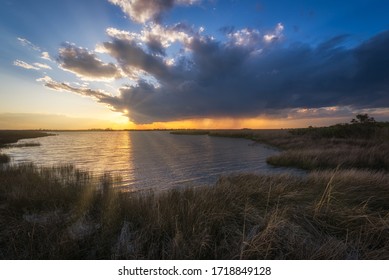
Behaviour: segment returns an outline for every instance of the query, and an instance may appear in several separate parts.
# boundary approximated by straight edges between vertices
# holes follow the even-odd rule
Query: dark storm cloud
[[[380,94],[376,97],[386,97],[384,102],[388,103],[389,77],[389,56],[388,52],[389,46],[389,31],[386,31],[363,43],[358,47],[354,51],[357,62],[356,67],[355,82],[355,86],[369,94]],[[381,98],[371,101],[375,103],[379,103],[383,101]]]
[[[147,46],[150,52],[153,54],[165,56],[166,54],[165,48],[163,46],[161,40],[159,40],[159,38],[155,36],[150,36],[148,39]]]
[[[119,64],[127,75],[132,76],[134,75],[136,71],[144,71],[158,79],[164,79],[168,73],[167,66],[163,62],[161,58],[153,55],[146,52],[138,45],[134,42],[126,40],[120,39],[116,39],[111,42],[104,43],[104,46],[107,52],[118,61]]]
[[[112,63],[104,63],[94,54],[85,49],[74,46],[74,45],[67,44],[59,50],[59,54],[58,61],[60,67],[75,74],[81,78],[85,80],[105,80],[120,77],[120,72],[118,68]]]
[[[389,64],[387,50],[389,46],[389,32],[384,32],[354,48],[348,49],[341,46],[346,36],[335,37],[314,48],[307,45],[297,44],[287,47],[276,46],[268,48],[264,46],[261,53],[246,45],[240,46],[222,43],[209,39],[193,38],[187,46],[192,52],[191,58],[168,68],[160,61],[145,63],[142,68],[156,77],[162,83],[160,88],[147,89],[144,85],[127,89],[121,94],[129,97],[133,95],[142,96],[136,103],[129,102],[130,98],[124,100],[131,119],[138,122],[179,119],[189,117],[215,117],[219,116],[252,117],[257,115],[274,113],[290,108],[317,108],[333,106],[352,106],[356,108],[381,107],[389,107]]]
[[[206,117],[253,117],[261,115],[282,115],[297,108],[319,108],[335,106],[349,106],[355,109],[389,107],[389,31],[377,35],[353,48],[342,47],[347,35],[334,37],[314,47],[298,43],[287,46],[271,41],[259,40],[258,34],[249,30],[236,31],[230,28],[228,33],[236,36],[227,36],[227,42],[221,42],[209,37],[193,33],[180,41],[187,54],[178,58],[173,65],[166,64],[163,56],[156,55],[147,48],[143,48],[133,40],[116,38],[103,44],[107,53],[116,59],[124,72],[130,76],[135,71],[142,71],[155,79],[157,83],[145,78],[139,79],[136,85],[121,87],[118,96],[113,97],[102,93],[84,89],[70,88],[64,89],[86,96],[92,96],[100,102],[110,105],[116,111],[127,112],[130,119],[137,123],[144,123]],[[53,83],[46,86],[53,88]],[[60,84],[62,89],[67,85]]]

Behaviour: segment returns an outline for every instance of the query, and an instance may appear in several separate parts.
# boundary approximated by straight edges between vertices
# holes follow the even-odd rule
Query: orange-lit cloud
[[[109,38],[104,41],[96,42],[94,51],[68,43],[59,48],[56,61],[58,69],[73,73],[74,77],[65,73],[45,73],[51,66],[41,63],[29,63],[15,59],[14,65],[27,69],[40,70],[44,72],[38,81],[53,90],[71,92],[84,97],[89,97],[123,117],[114,123],[118,126],[132,128],[272,128],[304,126],[310,121],[309,126],[348,118],[356,111],[382,107],[384,109],[389,107],[387,74],[389,70],[385,51],[389,45],[389,31],[381,32],[350,47],[346,41],[349,35],[339,35],[315,44],[291,43],[283,44],[284,23],[278,23],[273,29],[259,30],[247,27],[228,26],[219,28],[224,36],[206,34],[203,27],[199,28],[183,23],[165,25],[159,20],[162,14],[176,5],[189,5],[201,1],[191,0],[109,0],[120,8],[133,22],[142,24],[139,29],[124,30],[115,28],[104,28]],[[41,53],[40,59],[50,59],[50,55],[26,39],[18,38],[21,44]],[[81,84],[85,79],[92,83]],[[101,80],[109,86],[102,85]]]

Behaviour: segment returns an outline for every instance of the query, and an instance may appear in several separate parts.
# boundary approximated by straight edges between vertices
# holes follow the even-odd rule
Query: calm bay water
[[[10,148],[5,152],[11,156],[13,163],[32,162],[38,165],[48,166],[62,164],[73,164],[79,168],[89,170],[98,175],[108,172],[114,175],[119,175],[122,180],[122,186],[134,190],[149,188],[163,189],[183,185],[194,185],[215,183],[221,175],[240,173],[256,173],[285,172],[286,169],[272,167],[266,163],[266,158],[277,153],[277,151],[244,139],[213,137],[205,135],[173,135],[162,131],[136,132],[120,131],[116,132],[60,132],[55,136],[21,140],[17,143],[36,142],[41,146],[32,147]]]

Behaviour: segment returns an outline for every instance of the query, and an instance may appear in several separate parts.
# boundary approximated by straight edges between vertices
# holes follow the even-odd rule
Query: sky
[[[0,0],[0,129],[81,129],[102,128],[125,129],[175,128],[283,128],[330,125],[341,122],[349,122],[357,113],[367,113],[381,121],[389,121],[389,2],[378,0],[331,1],[315,0],[261,0],[257,1],[241,0],[45,0],[26,1],[20,0]]]

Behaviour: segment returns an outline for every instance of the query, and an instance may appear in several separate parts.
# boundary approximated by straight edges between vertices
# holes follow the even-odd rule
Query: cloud
[[[20,37],[17,37],[17,40],[24,46],[28,47],[33,50],[41,53],[40,59],[41,58],[47,60],[52,61],[52,60],[48,52],[46,51],[42,51],[42,49],[38,46],[29,41],[28,39]]]
[[[92,97],[101,103],[109,105],[111,109],[127,115],[129,119],[138,124],[196,118],[230,117],[241,118],[260,116],[288,116],[288,112],[297,115],[304,115],[303,108],[309,109],[310,115],[331,114],[333,108],[350,108],[354,110],[389,107],[389,59],[386,52],[389,47],[389,31],[383,32],[352,48],[343,46],[348,35],[338,35],[315,46],[299,43],[287,45],[275,38],[282,38],[283,24],[278,24],[272,33],[264,33],[254,29],[223,28],[227,40],[221,41],[196,31],[184,25],[166,27],[156,24],[149,24],[139,33],[132,33],[111,28],[106,31],[112,40],[100,44],[99,50],[115,59],[117,64],[112,76],[120,69],[128,79],[132,80],[131,85],[123,85],[118,91],[118,95],[112,96],[104,92],[52,81],[45,81],[46,86],[55,90],[68,91],[84,96]],[[100,72],[90,70],[104,68],[108,65],[100,61],[94,54],[83,49],[70,46],[63,54],[71,63],[62,62],[62,66],[85,76]],[[170,48],[174,42],[180,47],[175,46],[176,54],[172,57],[167,55],[172,53]],[[268,41],[264,35],[274,36]]]
[[[177,24],[170,27],[164,27],[158,24],[152,23],[144,26],[140,33],[131,32],[115,29],[117,28],[108,28],[106,31],[107,35],[111,37],[116,40],[123,41],[127,41],[132,43],[140,47],[143,45],[147,46],[148,51],[153,55],[157,55],[166,56],[166,49],[170,47],[172,43],[178,42],[182,44],[187,45],[194,35],[199,33],[194,32],[191,28],[184,24]],[[105,53],[104,49],[99,49]]]
[[[50,76],[45,76],[36,80],[37,81],[43,83],[46,87],[52,90],[62,92],[67,92],[76,94],[81,96],[88,97],[95,99],[97,102],[102,103],[106,105],[113,111],[121,111],[111,105],[116,103],[117,98],[112,96],[105,92],[101,90],[96,90],[81,86],[73,86],[68,83],[54,81]]]
[[[34,63],[35,66],[41,69],[47,69],[51,70],[52,69],[49,65],[42,63]]]
[[[36,51],[41,51],[41,49],[37,46],[35,45],[25,38],[18,37],[17,40],[24,46],[30,47],[32,49]]]
[[[192,5],[201,1],[202,0],[109,0],[109,2],[120,7],[123,11],[126,14],[134,21],[140,23],[144,23],[148,21],[160,21],[162,14],[167,11],[171,9],[175,5]]]
[[[277,40],[278,40],[282,37],[282,33],[284,29],[284,25],[282,23],[278,23],[274,30],[274,31],[264,35],[263,38],[266,42],[271,42]]]
[[[41,54],[41,58],[47,60],[52,61],[52,60],[48,52],[42,52]]]
[[[230,39],[233,44],[240,46],[252,46],[257,45],[259,44],[261,39],[259,31],[254,29],[245,28],[237,31],[232,31],[228,33],[227,34],[227,35]]]
[[[168,75],[168,71],[167,67],[161,58],[146,52],[141,46],[137,44],[133,41],[122,39],[115,39],[110,42],[106,42],[103,44],[106,52],[116,59],[119,64],[126,75],[130,77],[136,77],[139,72],[149,74],[153,76],[157,79],[163,79],[164,75]]]
[[[121,74],[118,68],[112,63],[105,63],[98,59],[95,54],[83,48],[80,48],[70,44],[66,44],[64,47],[59,50],[59,54],[58,61],[60,67],[65,70],[71,72],[75,74],[80,78],[84,80],[109,80],[119,78]]]
[[[13,63],[13,65],[26,69],[31,70],[40,70],[40,68],[36,66],[34,66],[21,60],[15,60]]]
[[[39,70],[44,69],[51,70],[52,68],[48,65],[43,63],[39,63],[37,62],[32,65],[28,63],[21,60],[15,60],[13,63],[13,65],[26,69],[31,70]]]

